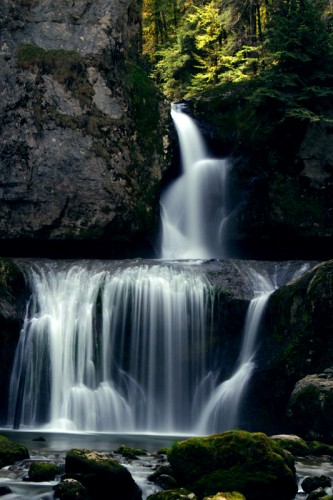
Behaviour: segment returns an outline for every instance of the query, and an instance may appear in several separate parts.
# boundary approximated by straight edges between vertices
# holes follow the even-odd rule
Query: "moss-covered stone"
[[[238,491],[245,495],[248,500],[285,500],[294,498],[297,491],[294,464],[292,456],[281,448],[278,443],[269,439],[264,433],[251,433],[244,431],[229,431],[224,433],[201,438],[192,438],[175,444],[167,455],[179,484],[191,489],[200,497],[214,494],[218,491]]]
[[[273,436],[270,438],[276,440],[283,449],[291,453],[294,457],[299,456],[306,456],[310,454],[310,450],[307,442],[298,436],[292,435],[282,435],[278,436]]]
[[[188,490],[183,488],[178,488],[180,489],[167,490],[155,493],[147,497],[147,500],[197,500],[197,496],[192,492]]]
[[[208,497],[206,497],[202,500],[246,500],[244,496],[240,493],[236,492],[230,492],[232,493],[227,492],[225,493],[217,493],[216,495]]]
[[[61,473],[61,469],[57,465],[50,462],[37,462],[37,461],[30,464],[28,476],[30,481],[39,482],[46,481],[50,481],[54,479],[58,475]]]
[[[57,484],[54,490],[54,495],[56,499],[65,500],[91,500],[88,491],[79,481],[72,479],[64,479],[63,481]]]
[[[141,456],[147,455],[147,453],[145,450],[136,448],[128,447],[124,445],[120,445],[114,452],[123,456],[130,459],[135,459]]]
[[[16,461],[23,460],[29,458],[29,453],[27,448],[23,445],[16,443],[5,437],[0,435],[0,468],[15,463]]]
[[[96,452],[92,450],[76,449],[72,449],[67,452],[66,457],[65,466],[66,478],[76,479],[86,487],[90,496],[95,499],[101,498],[108,490],[108,498],[116,500],[120,498],[123,500],[134,500],[140,497],[141,493],[127,468],[123,466],[108,454]]]

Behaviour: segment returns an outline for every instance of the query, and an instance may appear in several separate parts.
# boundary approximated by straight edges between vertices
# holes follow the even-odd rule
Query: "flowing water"
[[[113,268],[106,263],[95,265],[47,263],[33,266],[30,272],[32,295],[18,345],[11,382],[8,424],[16,426],[36,427],[47,424],[51,430],[69,430],[127,432],[188,432],[192,427],[193,415],[197,415],[205,401],[194,397],[197,385],[207,372],[207,332],[206,317],[208,305],[211,301],[210,288],[202,276],[188,269],[163,265],[145,265]]]
[[[23,430],[40,429],[57,441],[57,449],[68,449],[69,444],[59,445],[65,431],[71,442],[78,436],[83,440],[82,446],[104,450],[107,442],[121,436],[121,444],[127,441],[136,447],[136,436],[175,436],[202,435],[238,427],[242,400],[254,370],[258,335],[265,308],[272,291],[292,278],[288,265],[279,266],[279,272],[269,274],[248,263],[239,263],[239,269],[253,293],[244,322],[241,349],[231,377],[225,380],[218,356],[221,354],[212,337],[215,308],[220,307],[203,272],[197,273],[199,262],[169,262],[173,259],[204,259],[221,258],[224,254],[223,240],[226,223],[226,183],[229,166],[227,161],[210,158],[197,128],[192,120],[178,109],[173,109],[172,115],[180,140],[183,173],[166,191],[161,198],[162,228],[161,261],[139,263],[135,261],[119,262],[63,262],[41,261],[31,264],[28,274],[31,292],[16,354],[10,385],[8,426]],[[8,480],[19,495],[10,498],[52,498],[52,484],[42,485],[26,485],[6,477],[6,470],[0,485]],[[127,465],[144,491],[143,498],[153,491],[146,479],[152,464]],[[308,266],[302,265],[294,277],[307,270]],[[223,340],[223,326],[217,337]]]
[[[177,106],[171,112],[179,138],[182,164],[182,175],[171,184],[161,197],[162,236],[161,257],[167,259],[204,259],[220,257],[224,256],[223,239],[223,233],[226,217],[225,209],[226,201],[226,181],[229,165],[226,160],[210,158],[207,152],[200,133],[193,120]]]

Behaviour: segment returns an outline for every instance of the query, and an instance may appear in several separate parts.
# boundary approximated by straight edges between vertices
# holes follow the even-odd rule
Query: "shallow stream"
[[[85,448],[103,451],[113,451],[121,445],[147,450],[148,454],[136,460],[129,461],[120,456],[115,456],[123,465],[127,467],[142,491],[142,500],[146,499],[149,495],[159,490],[158,486],[148,481],[147,478],[161,461],[161,456],[156,454],[158,450],[169,447],[176,441],[184,439],[189,436],[169,435],[107,434],[97,433],[93,434],[75,433],[56,433],[13,431],[0,430],[0,433],[15,441],[25,445],[29,449],[30,459],[0,470],[0,493],[2,487],[8,486],[13,493],[4,495],[4,500],[53,500],[53,487],[57,481],[38,483],[22,481],[27,476],[31,460],[48,460],[64,465],[66,450],[73,448]],[[333,482],[333,464],[327,456],[319,458],[301,458],[296,460],[297,477],[299,486],[299,491],[294,500],[306,500],[307,495],[302,491],[301,484],[303,479],[309,475],[323,475],[330,476]],[[327,493],[332,495],[332,490],[328,488]],[[41,438],[45,440],[35,440]]]

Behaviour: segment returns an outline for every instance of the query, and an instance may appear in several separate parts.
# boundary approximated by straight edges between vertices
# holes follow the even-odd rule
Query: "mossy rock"
[[[298,436],[292,435],[277,435],[270,438],[276,440],[281,447],[285,450],[291,453],[294,457],[299,456],[306,456],[310,454],[310,450],[307,442]]]
[[[126,458],[131,459],[135,459],[141,456],[147,455],[147,453],[145,450],[134,448],[128,447],[124,445],[120,445],[115,451],[114,449],[114,453],[119,454]]]
[[[197,500],[197,496],[193,493],[183,488],[178,488],[180,489],[167,490],[155,493],[147,497],[147,500]]]
[[[35,482],[50,481],[54,479],[57,475],[61,474],[61,468],[56,465],[52,463],[48,462],[34,462],[30,465],[29,472],[29,480]]]
[[[237,430],[200,438],[192,438],[175,444],[167,455],[179,484],[194,491],[200,498],[214,494],[218,491],[239,491],[249,500],[290,500],[294,498],[297,492],[294,462],[292,455],[284,450],[278,443],[262,433],[252,433],[244,431]]]
[[[90,497],[88,491],[79,481],[72,479],[64,479],[63,481],[57,484],[54,490],[54,495],[56,499],[65,500],[90,500]]]
[[[5,437],[0,435],[0,468],[13,464],[18,461],[30,458],[29,457],[29,453],[27,448],[23,445],[16,443]]]
[[[320,456],[324,455],[333,456],[333,446],[317,441],[307,441],[307,445],[309,450],[309,454],[315,456]]]
[[[224,492],[220,493],[220,492],[216,494],[216,495],[208,497],[206,497],[202,500],[246,500],[244,496],[241,493],[235,492],[228,493],[230,492],[222,493]]]
[[[66,455],[65,466],[66,478],[72,478],[77,480],[84,485],[87,489],[91,498],[96,499],[102,498],[107,490],[109,500],[117,500],[120,498],[123,500],[135,500],[141,498],[141,493],[127,468],[123,466],[118,462],[105,453],[100,453],[92,450],[80,449],[70,449]]]

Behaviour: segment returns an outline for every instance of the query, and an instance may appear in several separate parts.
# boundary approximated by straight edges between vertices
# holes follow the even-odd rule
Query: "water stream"
[[[162,224],[162,234],[161,257],[167,259],[197,259],[219,258],[224,256],[223,239],[223,233],[226,217],[225,207],[226,203],[226,182],[229,165],[227,160],[211,158],[208,153],[199,130],[194,121],[178,106],[172,109],[171,113],[177,131],[180,144],[182,169],[182,174],[168,188],[163,194],[160,200]]]

